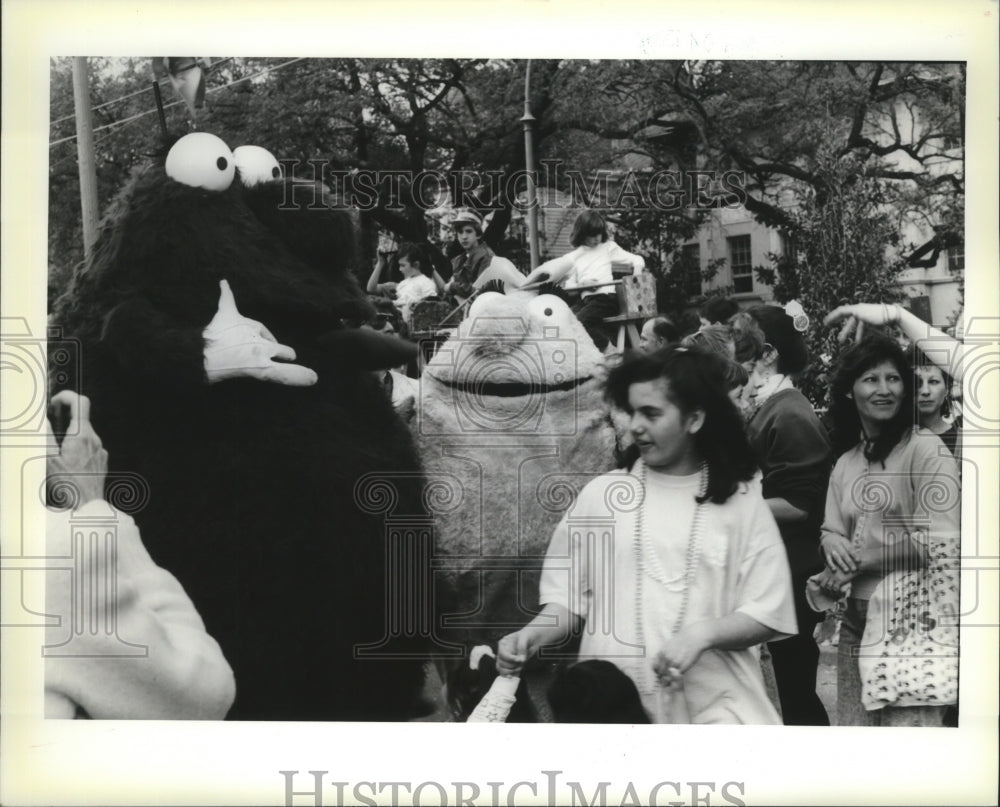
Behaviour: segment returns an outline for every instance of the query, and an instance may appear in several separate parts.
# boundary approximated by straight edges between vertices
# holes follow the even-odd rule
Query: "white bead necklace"
[[[636,513],[634,548],[636,567],[635,605],[636,625],[636,640],[639,646],[645,647],[643,617],[643,583],[646,575],[666,586],[669,580],[652,543],[645,534],[644,514],[646,502],[647,466],[642,461],[640,475],[643,499]],[[686,552],[682,599],[671,633],[676,634],[683,624],[689,604],[691,586],[700,553],[704,512],[709,478],[707,464],[702,462],[699,469],[699,483],[696,506],[691,526]],[[647,663],[640,663],[641,691],[649,692]]]

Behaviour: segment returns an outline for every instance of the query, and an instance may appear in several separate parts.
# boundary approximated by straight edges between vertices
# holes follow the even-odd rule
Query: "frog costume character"
[[[566,303],[556,296],[519,291],[508,270],[490,273],[504,279],[508,293],[485,292],[476,297],[458,331],[442,345],[422,373],[419,408],[413,427],[429,483],[450,491],[435,512],[435,556],[439,593],[454,600],[454,612],[439,615],[438,636],[465,649],[494,644],[503,635],[526,624],[538,609],[539,573],[552,533],[573,497],[590,479],[615,467],[620,443],[602,388],[605,360]],[[448,664],[442,674],[448,681],[449,706],[454,720],[465,720],[481,695],[465,657]],[[546,670],[540,665],[525,675],[537,719],[547,719],[544,692]]]

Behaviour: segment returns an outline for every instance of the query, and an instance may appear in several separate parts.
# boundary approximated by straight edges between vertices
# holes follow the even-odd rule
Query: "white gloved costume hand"
[[[296,354],[292,348],[280,344],[263,324],[242,316],[237,309],[233,294],[227,281],[220,282],[220,297],[218,311],[202,334],[205,341],[204,362],[209,383],[240,377],[247,377],[292,386],[312,386],[318,379],[316,373],[307,367],[283,362],[295,360]]]

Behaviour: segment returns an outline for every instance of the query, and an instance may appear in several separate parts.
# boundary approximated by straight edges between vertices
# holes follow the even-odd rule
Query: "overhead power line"
[[[240,78],[221,86],[208,89],[206,94],[216,93],[246,81],[248,81],[281,69],[304,59],[306,57],[297,57],[281,64],[266,68],[253,74]],[[148,115],[156,113],[158,109],[154,107],[121,120],[112,122],[96,128],[92,131],[97,132],[127,125]],[[75,140],[76,134],[53,141],[49,143],[50,148],[57,145]],[[165,105],[165,109],[175,106],[184,102],[178,100]],[[118,102],[132,96],[125,96],[121,98],[100,106]],[[143,89],[131,95],[136,95],[142,92],[148,92],[148,88]]]
[[[148,87],[144,87],[130,93],[94,106],[90,109],[92,113],[100,109],[117,104],[134,97],[149,92]],[[226,57],[209,65],[205,70],[210,71],[219,65],[232,60],[233,57]],[[50,122],[50,127],[62,122],[73,119],[75,115],[68,115]],[[157,81],[162,86],[170,82],[166,76]]]

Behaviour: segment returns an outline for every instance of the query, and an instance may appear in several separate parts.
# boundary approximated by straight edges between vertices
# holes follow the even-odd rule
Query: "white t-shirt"
[[[589,482],[559,524],[550,543],[540,585],[540,603],[557,603],[586,619],[579,657],[609,659],[635,681],[646,709],[656,722],[659,708],[653,662],[671,634],[684,598],[686,560],[699,480],[698,474],[678,478],[647,470],[642,551],[655,554],[663,574],[660,581],[644,572],[641,582],[644,648],[639,646],[637,624],[636,513],[643,499],[639,477],[619,470]],[[784,636],[797,633],[789,568],[781,537],[756,479],[744,484],[723,505],[705,504],[700,546],[683,625],[740,612]],[[684,690],[693,723],[781,724],[781,720],[766,694],[759,661],[759,648],[731,651],[709,650],[684,674]],[[646,569],[657,566],[648,553],[644,562]]]
[[[427,298],[437,294],[437,288],[433,280],[425,275],[421,274],[412,277],[406,278],[398,283],[394,303],[400,309],[404,319],[409,322],[413,304]]]
[[[580,246],[565,255],[547,262],[538,267],[534,272],[547,271],[555,282],[561,282],[564,287],[568,289],[602,283],[611,283],[613,279],[612,262],[626,262],[631,264],[635,272],[641,272],[645,268],[644,258],[628,252],[609,239],[595,247]],[[583,293],[584,297],[594,294],[615,293],[614,285],[590,289]]]

